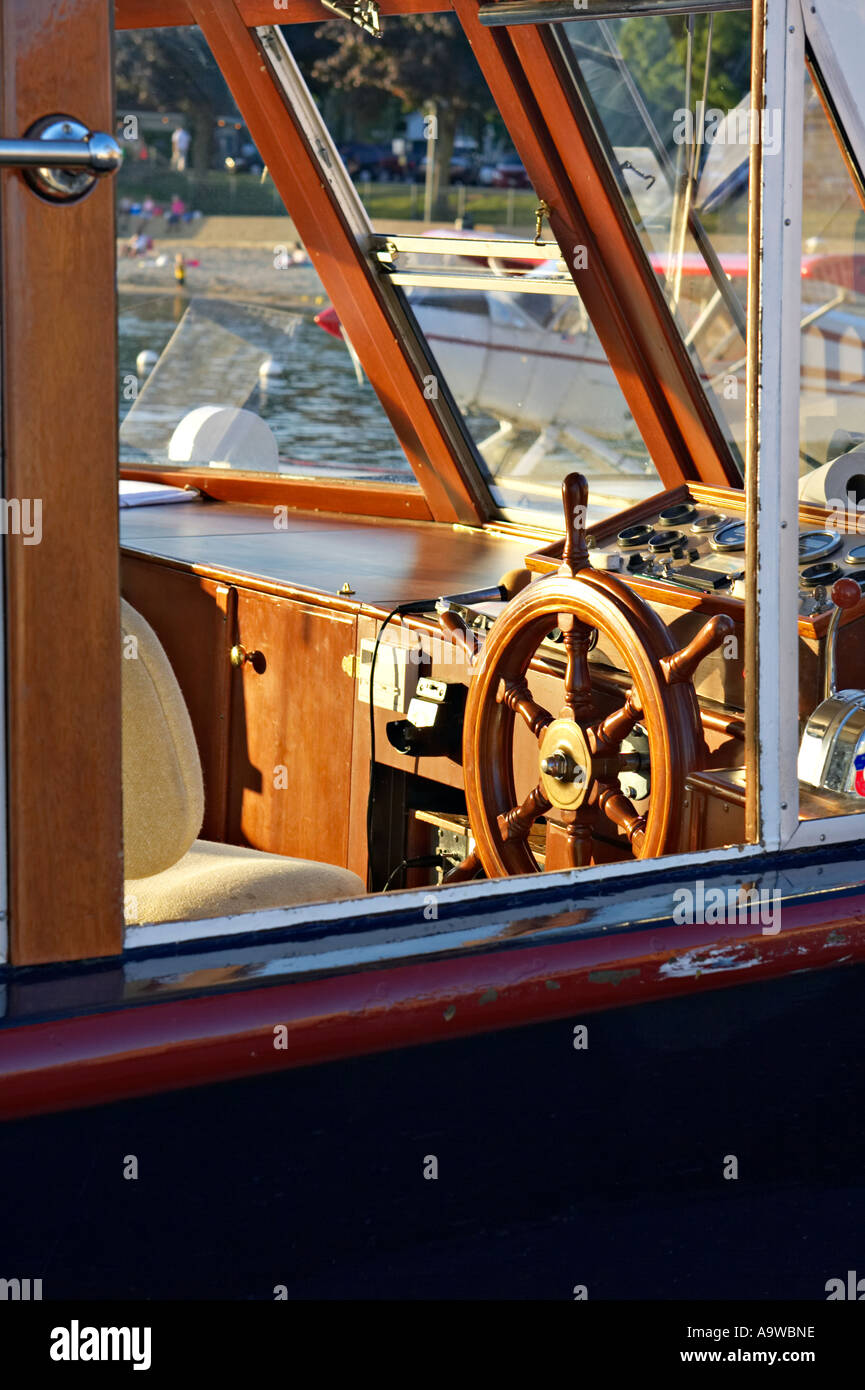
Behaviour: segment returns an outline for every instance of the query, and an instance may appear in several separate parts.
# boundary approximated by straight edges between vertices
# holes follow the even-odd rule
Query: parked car
[[[531,185],[527,172],[521,162],[515,159],[500,162],[496,167],[492,179],[492,185],[499,188],[530,189]]]
[[[449,185],[475,185],[478,180],[478,166],[473,157],[467,154],[456,154],[451,157],[449,181]],[[425,179],[427,161],[425,156],[418,165],[418,174],[421,179]]]
[[[379,162],[376,175],[379,182],[413,182],[419,177],[419,162],[416,156],[409,152],[404,155],[398,155],[392,152],[383,156]]]
[[[359,182],[379,181],[382,170],[388,161],[395,161],[396,158],[388,147],[366,143],[355,142],[340,146],[339,152],[352,179]]]

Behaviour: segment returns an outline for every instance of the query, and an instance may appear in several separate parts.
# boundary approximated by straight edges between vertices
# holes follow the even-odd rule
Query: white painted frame
[[[417,929],[413,936],[427,936],[429,925],[423,911],[434,900],[439,921],[446,920],[451,905],[477,903],[479,909],[520,891],[546,893],[557,890],[574,895],[602,884],[610,885],[609,864],[589,868],[458,883],[434,888],[409,889],[320,904],[308,904],[191,921],[152,923],[126,926],[125,947],[129,949],[295,928],[305,925],[339,921],[341,917],[384,919],[390,910],[401,913],[417,910]],[[672,870],[693,867],[698,878],[706,868],[706,852],[698,851],[647,860],[636,860],[616,865],[616,887],[667,866]],[[745,864],[763,854],[762,845],[751,843],[721,849],[712,855],[712,864]],[[476,938],[476,928],[469,937]]]
[[[750,694],[756,701],[759,840],[768,851],[787,845],[797,828],[799,805],[797,769],[798,755],[798,472],[790,464],[799,457],[800,326],[802,215],[804,28],[799,0],[766,0],[764,39],[765,85],[761,105],[765,110],[781,112],[782,138],[774,155],[760,142],[760,191],[762,211],[759,277],[757,473],[757,513],[755,518],[756,554],[748,556],[748,565],[756,574],[757,669]]]
[[[863,119],[840,76],[839,58],[832,48],[832,38],[840,38],[841,11],[857,59],[865,47],[865,8],[839,0],[787,0],[768,0],[767,49],[767,93],[770,71],[776,97],[782,81],[785,119],[781,156],[795,182],[772,180],[772,196],[781,197],[784,216],[791,219],[778,250],[777,265],[774,244],[764,243],[763,269],[776,294],[780,291],[779,319],[781,454],[778,466],[783,479],[785,460],[789,476],[779,498],[779,511],[788,541],[797,536],[798,520],[795,472],[789,464],[798,452],[799,353],[801,337],[795,317],[800,309],[800,271],[803,188],[803,131],[804,41],[806,36],[814,47],[833,100],[845,125],[852,115],[854,125],[845,129],[858,157],[855,140],[862,137]],[[774,744],[768,732],[760,757],[770,763],[776,747],[781,765],[777,773],[780,845],[796,849],[823,844],[865,840],[865,811],[799,822],[797,766],[798,744],[797,712],[785,707],[783,670],[798,671],[798,657],[791,666],[781,665],[775,701],[778,735]],[[792,599],[797,590],[798,562],[788,546],[777,565],[781,587]],[[790,643],[796,629],[785,608],[781,607],[781,661],[791,661]],[[786,38],[786,68],[782,79],[779,71],[779,52]],[[787,159],[788,135],[793,132],[795,161]],[[780,33],[779,14],[786,4],[786,34]],[[771,792],[769,784],[760,787],[768,809]],[[769,694],[760,684],[760,702]]]

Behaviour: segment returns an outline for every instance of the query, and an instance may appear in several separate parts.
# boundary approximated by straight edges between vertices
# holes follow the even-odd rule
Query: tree
[[[314,62],[311,73],[317,82],[351,94],[353,99],[368,102],[377,90],[398,98],[405,112],[421,110],[434,118],[433,217],[445,216],[445,191],[450,181],[450,167],[456,133],[461,120],[489,116],[493,103],[465,36],[449,14],[424,14],[384,20],[382,39],[376,40],[355,26],[340,20],[326,22],[316,33],[333,44],[333,51]]]
[[[636,79],[662,137],[671,147],[674,126],[673,113],[684,105],[687,44],[687,31],[685,17],[658,17],[648,20],[644,17],[624,21],[619,36],[620,51]],[[733,108],[748,91],[750,76],[750,14],[724,12],[714,15],[706,107],[727,110]],[[710,16],[697,19],[694,27],[691,108],[702,97]]]
[[[182,113],[190,125],[192,166],[197,173],[206,173],[212,161],[214,129],[218,116],[236,112],[234,101],[205,40],[199,30],[191,28],[166,28],[134,32],[121,30],[116,37],[116,81],[118,106]]]

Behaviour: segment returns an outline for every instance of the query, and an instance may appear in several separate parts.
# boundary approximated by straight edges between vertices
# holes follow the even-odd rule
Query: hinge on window
[[[341,17],[355,24],[374,38],[382,38],[382,32],[380,22],[380,9],[377,0],[354,0],[350,10],[346,9],[330,0],[321,0],[324,7]]]
[[[395,270],[398,253],[396,245],[385,237],[373,234],[368,243],[370,252],[382,268],[389,271]]]
[[[549,221],[551,210],[545,200],[541,199],[534,212],[536,224],[535,230],[534,245],[539,246],[544,245],[542,237],[542,232],[543,224],[545,220]]]

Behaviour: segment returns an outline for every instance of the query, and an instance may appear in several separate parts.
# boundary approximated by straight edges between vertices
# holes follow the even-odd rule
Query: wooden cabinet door
[[[260,849],[343,866],[347,865],[352,729],[353,682],[342,662],[354,653],[356,620],[352,615],[239,589],[237,617],[238,640],[251,656],[232,676],[228,825],[228,840]]]

